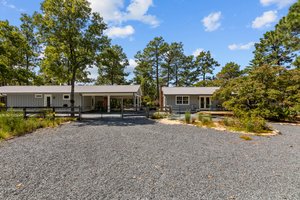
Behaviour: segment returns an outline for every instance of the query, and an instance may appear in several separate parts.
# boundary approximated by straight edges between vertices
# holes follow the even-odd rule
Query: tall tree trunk
[[[71,81],[71,92],[70,96],[71,112],[71,117],[74,117],[75,105],[75,85],[76,73],[76,69],[77,68],[73,69]]]
[[[179,66],[175,65],[175,84],[177,88],[178,86],[178,67]]]
[[[167,75],[167,87],[169,87],[170,77],[170,66],[168,66]]]
[[[157,93],[157,100],[160,100],[160,95],[159,80],[159,63],[158,52],[156,52],[156,85],[157,89],[156,87],[157,91],[156,90]]]

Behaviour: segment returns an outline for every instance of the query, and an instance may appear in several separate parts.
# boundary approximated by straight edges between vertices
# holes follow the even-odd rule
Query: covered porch
[[[141,101],[142,103],[141,95],[137,93],[130,94],[124,93],[105,94],[101,93],[95,93],[93,94],[82,94],[81,99],[81,101],[82,111],[88,113],[86,112],[95,113],[110,113],[119,112],[123,109],[126,110],[133,110],[137,111],[141,109]]]

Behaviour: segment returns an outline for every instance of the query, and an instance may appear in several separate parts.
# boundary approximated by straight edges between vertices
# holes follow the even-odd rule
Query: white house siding
[[[179,110],[183,112],[187,110],[199,110],[200,108],[199,101],[199,97],[213,97],[210,95],[165,95],[165,105],[167,106],[171,106],[174,111],[178,111]],[[189,96],[189,105],[176,105],[176,96]],[[211,107],[212,111],[216,106],[216,103],[218,102],[212,101]]]
[[[27,94],[8,94],[7,97],[7,106],[10,107],[43,107],[44,105],[44,95],[43,93],[42,98],[35,98],[35,94],[29,94],[31,93]],[[70,101],[68,100],[63,100],[63,94],[59,94],[58,93],[54,94],[50,94],[52,95],[52,106],[58,107],[62,107],[65,104],[69,106],[70,106]],[[75,99],[74,97],[75,102],[75,106],[80,106],[81,104],[81,97],[79,94],[75,94]]]

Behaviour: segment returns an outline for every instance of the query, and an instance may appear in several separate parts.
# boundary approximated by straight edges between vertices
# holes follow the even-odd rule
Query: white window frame
[[[186,96],[185,95],[181,96],[175,96],[175,105],[190,105],[190,96]],[[188,103],[186,104],[183,103],[183,97],[188,97]],[[177,103],[177,98],[180,97],[181,97],[182,101],[182,103],[180,104]]]
[[[199,96],[199,109],[202,110],[210,110],[212,105],[212,96]],[[204,98],[204,108],[201,108],[201,98]],[[209,102],[208,102],[210,106],[209,107],[208,109],[207,106],[207,100],[206,102],[207,99],[205,98],[209,98]]]
[[[67,100],[65,101],[70,100],[70,94],[63,94],[63,100]],[[68,98],[65,98],[65,95],[68,95]]]
[[[43,98],[43,94],[35,94],[35,98]]]

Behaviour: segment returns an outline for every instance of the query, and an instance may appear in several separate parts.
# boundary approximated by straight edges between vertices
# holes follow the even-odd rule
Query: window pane
[[[189,103],[189,97],[185,96],[181,98],[183,99],[182,102],[183,104],[188,105]]]
[[[208,97],[206,97],[206,108],[210,108],[210,98]]]
[[[201,97],[200,100],[200,108],[205,108],[204,105],[205,105],[204,101],[204,97]]]
[[[182,104],[182,97],[178,97],[176,98],[177,104]]]

